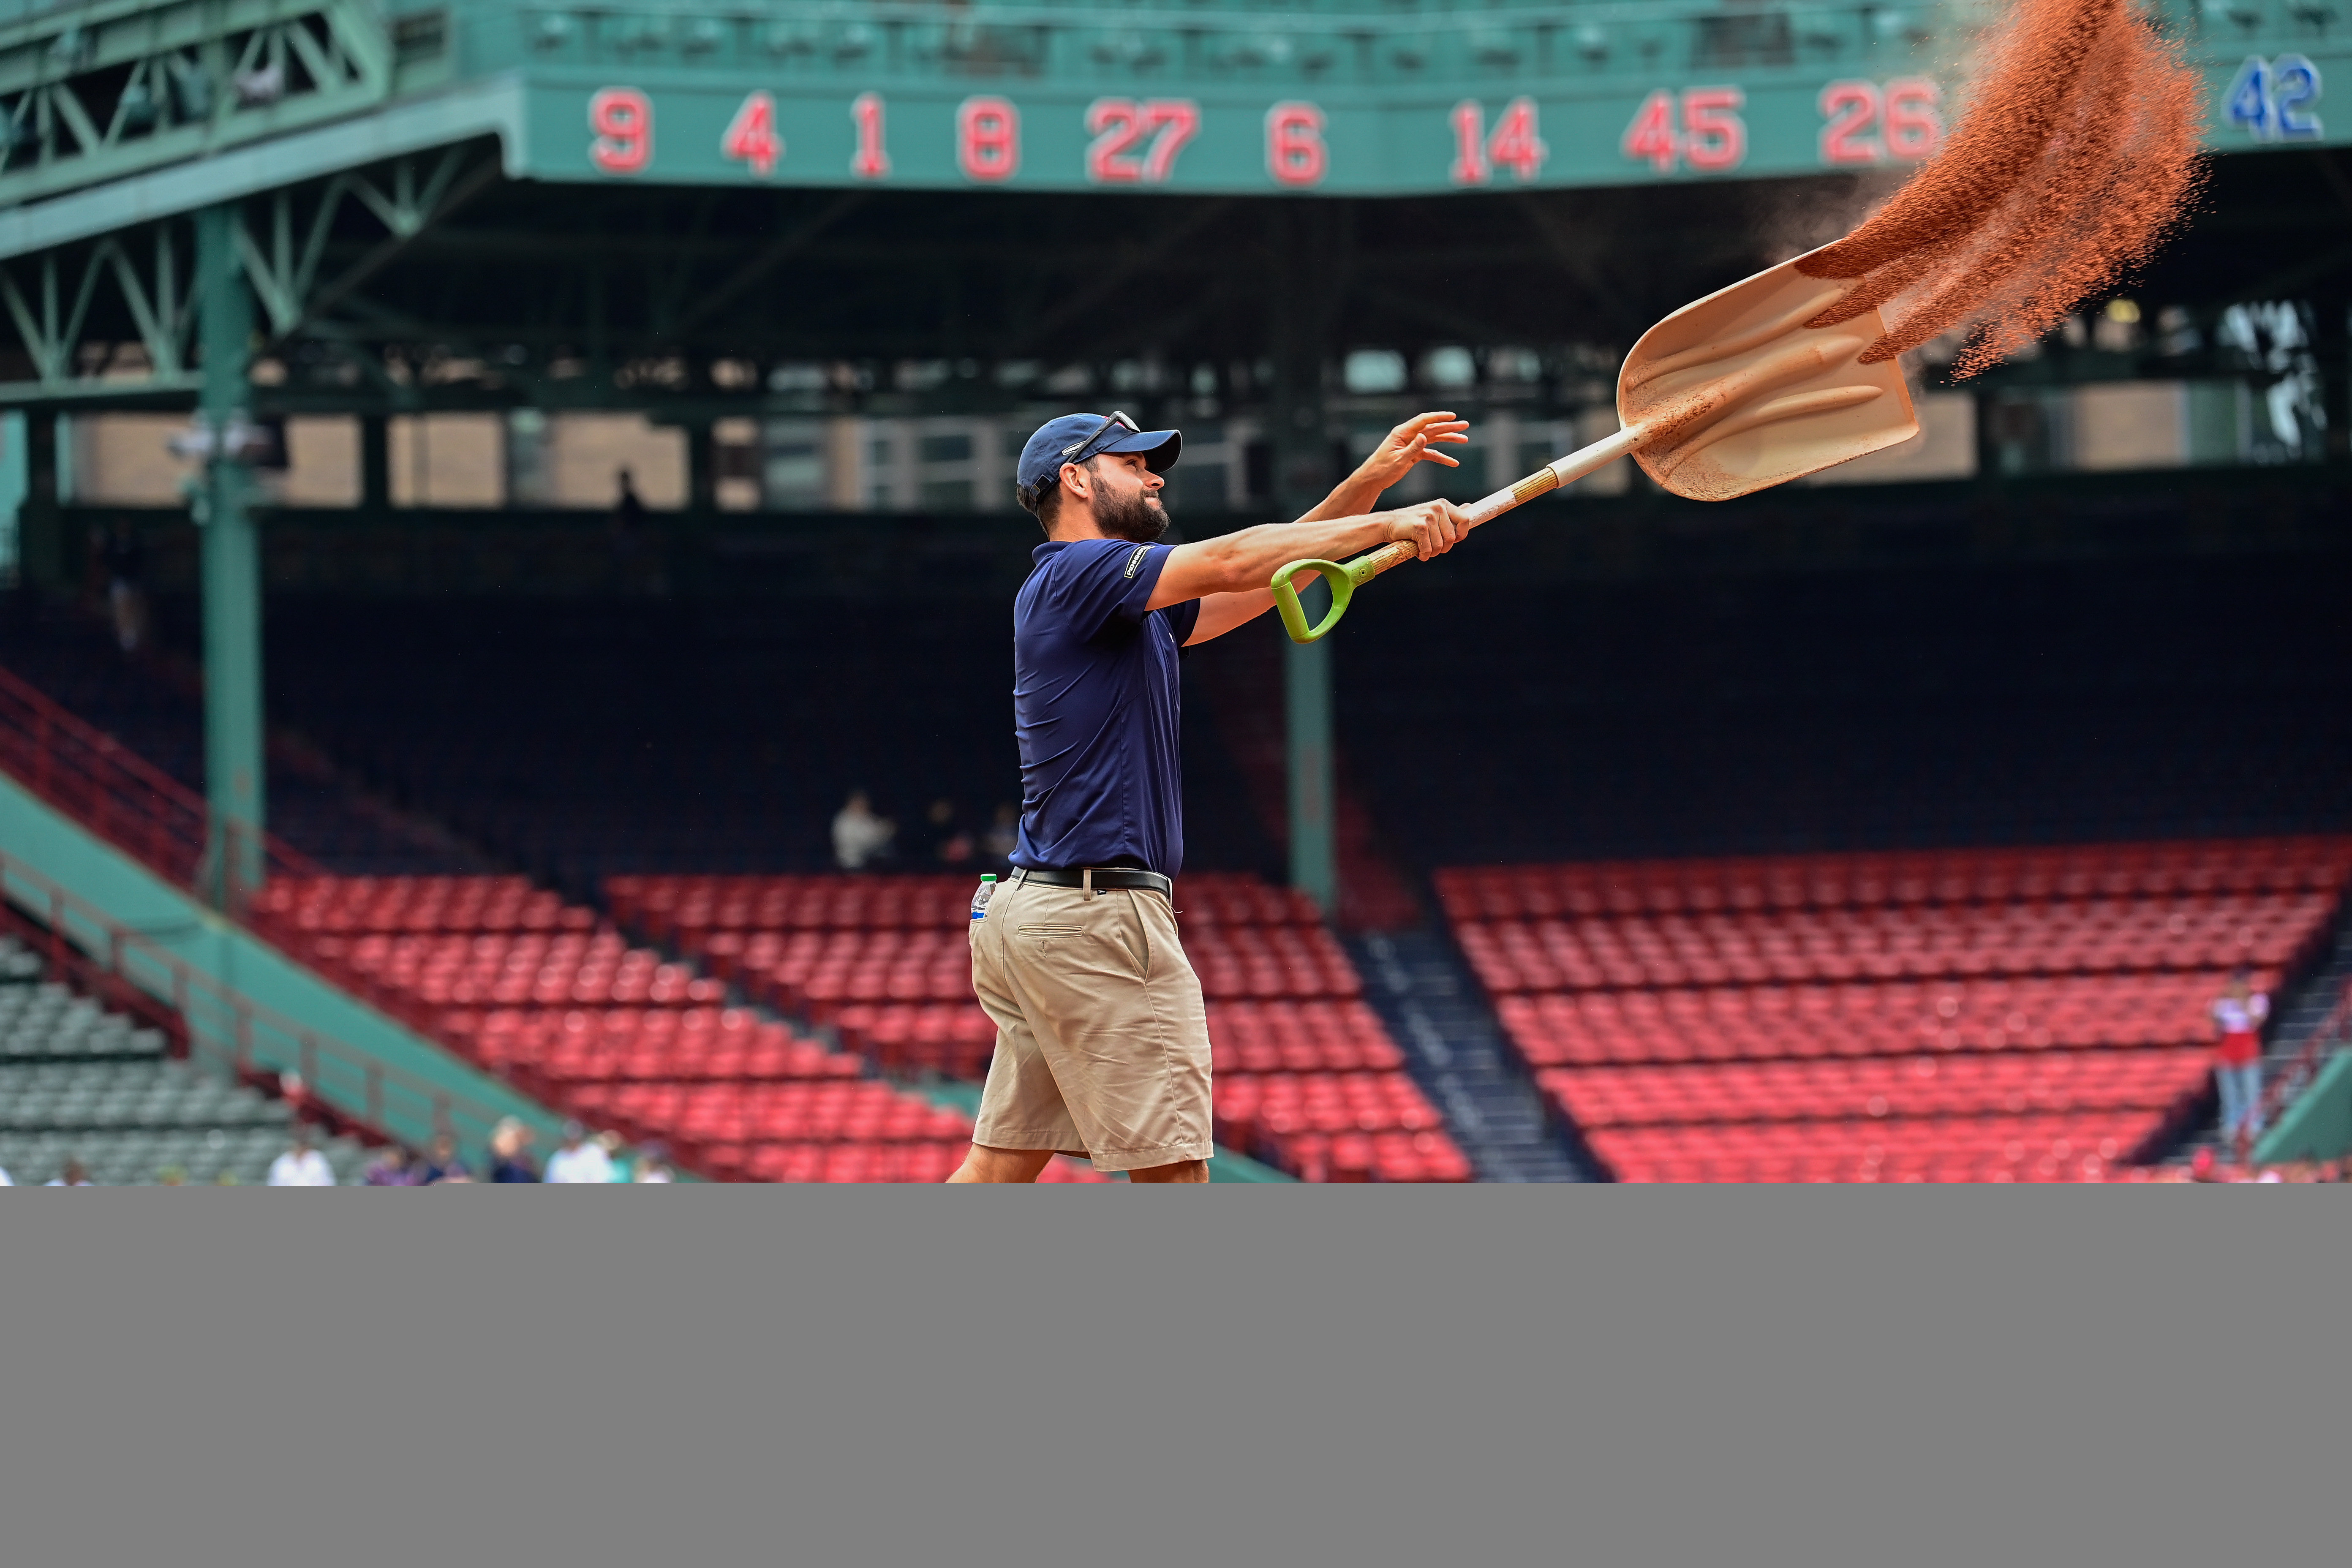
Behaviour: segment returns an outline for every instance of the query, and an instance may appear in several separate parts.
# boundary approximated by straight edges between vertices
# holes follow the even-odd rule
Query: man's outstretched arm
[[[1448,411],[1420,414],[1398,426],[1325,500],[1290,526],[1293,531],[1306,524],[1357,519],[1374,514],[1380,496],[1423,461],[1458,468],[1457,460],[1438,447],[1467,443],[1467,423]],[[1273,596],[1263,577],[1245,589],[1203,595],[1188,646],[1201,644],[1261,616],[1273,607]],[[1283,560],[1319,558],[1318,550],[1296,548],[1284,555]],[[1269,563],[1267,575],[1280,562]]]
[[[1444,553],[1465,537],[1471,526],[1453,502],[1439,500],[1398,510],[1323,521],[1263,525],[1172,549],[1146,606],[1158,609],[1196,599],[1204,601],[1189,643],[1202,642],[1272,607],[1269,580],[1281,565],[1300,559],[1344,559],[1393,542],[1410,543],[1420,560]]]

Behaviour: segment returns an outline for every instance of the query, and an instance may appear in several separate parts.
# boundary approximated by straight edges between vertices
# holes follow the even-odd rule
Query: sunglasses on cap
[[[1130,434],[1140,433],[1139,425],[1123,411],[1115,410],[1082,439],[1064,447],[1060,451],[1063,463],[1083,463],[1097,453],[1100,444],[1116,430]],[[1058,482],[1058,468],[1054,474],[1043,476],[1030,488],[1039,496]]]

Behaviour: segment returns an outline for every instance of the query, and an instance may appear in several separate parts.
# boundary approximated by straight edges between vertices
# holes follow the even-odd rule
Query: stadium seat
[[[2011,849],[1473,868],[1440,871],[1435,884],[1462,950],[1548,1101],[1621,1179],[1917,1180],[2101,1179],[2182,1125],[2208,1094],[2211,1001],[2238,965],[2273,991],[2326,942],[2352,870],[2352,839],[2305,837]]]
[[[1465,1180],[1470,1172],[1377,1016],[1360,998],[1362,984],[1351,963],[1304,896],[1241,874],[1188,875],[1177,890],[1186,950],[1207,997],[1220,1141],[1308,1179]],[[970,878],[635,875],[609,878],[604,893],[615,920],[649,938],[674,943],[709,971],[778,1010],[836,1030],[843,1045],[895,1073],[927,1071],[971,1080],[985,1076],[996,1030],[970,993]],[[1336,1163],[1325,1140],[1339,1133],[1375,1141],[1347,1143]]]

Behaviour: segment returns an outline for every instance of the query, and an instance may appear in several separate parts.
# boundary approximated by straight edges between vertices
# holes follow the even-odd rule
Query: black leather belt
[[[1044,869],[1021,868],[1013,871],[1013,879],[1061,888],[1087,889],[1091,891],[1129,889],[1156,891],[1172,900],[1172,879],[1167,876],[1132,868],[1087,868],[1076,869]]]

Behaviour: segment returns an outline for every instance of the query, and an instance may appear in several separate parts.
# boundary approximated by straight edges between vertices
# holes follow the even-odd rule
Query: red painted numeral
[[[601,173],[624,176],[638,174],[649,165],[653,153],[653,110],[647,94],[632,88],[607,88],[593,93],[589,103],[589,121],[595,135],[590,149],[591,161]]]
[[[1326,117],[1314,103],[1293,101],[1275,104],[1266,114],[1266,157],[1269,174],[1279,184],[1299,188],[1319,184],[1328,171],[1328,151],[1323,136]]]
[[[1648,161],[1660,174],[1673,171],[1681,148],[1675,127],[1675,95],[1664,89],[1653,91],[1644,100],[1627,128],[1620,146],[1627,158]]]
[[[1694,169],[1711,172],[1737,168],[1744,160],[1746,149],[1745,123],[1737,112],[1744,102],[1744,93],[1737,86],[1685,89],[1683,97],[1684,158]]]
[[[1450,178],[1459,184],[1483,184],[1488,181],[1491,173],[1485,151],[1483,106],[1475,100],[1465,100],[1454,106],[1450,118],[1454,135],[1455,156],[1450,171]]]
[[[1826,121],[1820,137],[1821,159],[1826,165],[1842,166],[1877,163],[1888,158],[1916,161],[1931,156],[1940,143],[1943,128],[1937,109],[1941,91],[1934,81],[1922,78],[1906,78],[1878,84],[1864,80],[1840,80],[1824,87],[1818,101]],[[1883,121],[1883,138],[1873,130]]]
[[[783,153],[783,142],[775,129],[774,101],[769,92],[759,90],[749,93],[722,137],[722,156],[745,162],[758,177],[768,178]]]
[[[1466,100],[1456,105],[1451,115],[1457,155],[1450,172],[1453,181],[1461,184],[1486,184],[1495,167],[1509,169],[1522,181],[1535,177],[1549,153],[1538,132],[1538,110],[1532,99],[1523,96],[1511,101],[1495,125],[1491,137],[1485,133],[1482,103]]]
[[[992,95],[978,95],[966,99],[958,110],[958,153],[960,168],[969,179],[997,183],[1010,178],[1018,171],[1020,157],[1018,109],[1007,99]]]
[[[1655,89],[1643,101],[1624,133],[1620,147],[1625,156],[1648,162],[1660,173],[1672,173],[1678,159],[1699,172],[1717,172],[1736,168],[1746,159],[1746,125],[1738,111],[1744,103],[1744,93],[1736,86],[1688,88],[1678,95],[1668,89]]]
[[[1943,129],[1937,108],[1941,91],[1933,80],[1914,78],[1891,80],[1885,86],[1885,139],[1887,153],[1896,158],[1917,161],[1933,155],[1940,143]]]
[[[1088,179],[1108,184],[1164,184],[1171,176],[1180,150],[1198,132],[1201,113],[1192,100],[1151,100],[1139,105],[1133,100],[1099,99],[1088,108],[1085,124],[1094,140],[1087,148],[1086,166]],[[1149,138],[1148,152],[1137,152]]]
[[[1881,110],[1881,96],[1877,85],[1865,79],[1832,82],[1822,89],[1818,101],[1820,111],[1827,121],[1820,134],[1821,161],[1832,166],[1874,163],[1883,154],[1872,130]]]
[[[1514,100],[1506,109],[1487,142],[1486,154],[1495,167],[1510,169],[1521,180],[1534,179],[1549,153],[1538,132],[1538,111],[1532,98],[1521,97]]]
[[[1198,132],[1202,120],[1198,104],[1187,99],[1148,101],[1143,107],[1146,120],[1157,128],[1157,133],[1145,161],[1144,178],[1148,183],[1162,184],[1171,177],[1179,153]]]
[[[1086,174],[1091,181],[1111,184],[1140,182],[1144,172],[1140,155],[1133,151],[1148,133],[1142,112],[1132,100],[1099,99],[1088,107],[1084,125],[1093,139],[1086,152]]]
[[[861,93],[852,103],[851,111],[856,129],[856,145],[850,166],[855,178],[877,180],[887,178],[892,170],[886,146],[885,101],[879,94],[869,91]]]

